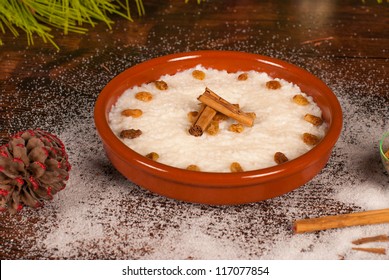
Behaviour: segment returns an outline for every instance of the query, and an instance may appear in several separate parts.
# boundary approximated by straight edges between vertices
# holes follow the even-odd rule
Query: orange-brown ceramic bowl
[[[224,51],[196,51],[198,52],[179,53],[153,59],[131,67],[111,80],[102,91],[96,101],[94,115],[97,130],[102,140],[104,148],[109,159],[117,170],[131,181],[151,191],[170,198],[184,201],[209,204],[240,204],[260,201],[281,195],[295,189],[309,181],[323,169],[329,159],[332,150],[340,134],[342,127],[342,110],[336,97],[330,89],[320,80],[305,70],[280,60],[259,55],[240,52]],[[219,173],[190,171],[169,166],[151,160],[135,152],[121,142],[110,129],[108,122],[108,114],[112,106],[126,89],[138,85],[156,80],[164,74],[174,74],[179,71],[194,67],[199,64],[211,68],[230,72],[254,70],[261,72],[265,72],[274,78],[281,78],[299,86],[303,92],[311,96],[322,110],[323,118],[328,126],[328,132],[319,144],[307,153],[293,160],[277,166],[257,170],[238,173]]]

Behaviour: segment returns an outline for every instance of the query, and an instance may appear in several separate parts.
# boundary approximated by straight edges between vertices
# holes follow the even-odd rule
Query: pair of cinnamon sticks
[[[373,242],[389,242],[389,236],[387,235],[376,235],[378,236],[374,236],[357,239],[351,242],[355,245],[360,245]],[[386,253],[386,249],[384,248],[372,248],[356,247],[352,247],[352,250],[367,252],[372,253],[385,255]]]
[[[192,135],[196,137],[201,136],[207,128],[216,114],[218,112],[219,112],[238,121],[238,122],[248,126],[253,126],[254,118],[250,115],[240,110],[238,106],[232,104],[227,101],[219,96],[214,92],[208,88],[206,88],[204,93],[198,97],[198,100],[204,105],[199,113],[197,118],[192,126],[190,127],[189,132]]]

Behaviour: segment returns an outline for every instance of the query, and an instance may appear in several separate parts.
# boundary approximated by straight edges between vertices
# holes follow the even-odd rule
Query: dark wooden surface
[[[292,1],[255,1],[251,0],[237,1],[206,1],[198,6],[197,2],[144,0],[146,15],[140,18],[132,8],[133,22],[116,17],[111,31],[101,22],[84,35],[72,34],[64,36],[61,30],[54,30],[55,39],[61,51],[35,37],[34,45],[28,46],[23,32],[15,39],[10,32],[0,35],[4,43],[0,48],[0,144],[5,144],[9,135],[18,131],[34,127],[53,128],[58,132],[69,123],[66,118],[83,114],[78,107],[70,104],[75,99],[68,97],[78,95],[79,102],[86,102],[92,106],[100,90],[114,76],[132,65],[151,58],[170,53],[206,49],[235,50],[251,52],[279,58],[303,67],[328,83],[331,79],[335,83],[351,80],[360,80],[365,88],[364,94],[375,96],[388,102],[389,48],[389,4],[358,0],[338,1],[333,0],[311,1],[306,0]],[[26,220],[24,226],[20,226],[23,215],[11,216],[4,212],[0,217],[0,259],[43,257],[42,252],[29,253],[28,245],[18,246],[27,235],[31,241],[37,233],[33,227],[34,219]],[[93,81],[94,77],[102,81],[88,88],[82,81]],[[352,91],[355,83],[344,83],[345,91]],[[70,73],[81,73],[76,80]]]

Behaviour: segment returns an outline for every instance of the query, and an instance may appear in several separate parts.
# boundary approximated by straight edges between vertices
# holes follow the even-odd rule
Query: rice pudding
[[[302,92],[298,86],[281,79],[274,79],[265,73],[251,71],[230,73],[205,67],[199,65],[193,68],[182,71],[175,74],[162,76],[156,81],[136,86],[125,91],[120,97],[109,113],[109,124],[113,132],[130,148],[140,154],[167,165],[190,170],[209,172],[239,172],[265,168],[291,160],[305,153],[314,147],[325,136],[327,125],[322,121],[321,111],[311,97]],[[195,138],[189,131],[204,106],[198,99],[204,92],[208,88],[253,118],[253,125],[244,125],[232,118],[228,118],[217,112],[202,135]]]

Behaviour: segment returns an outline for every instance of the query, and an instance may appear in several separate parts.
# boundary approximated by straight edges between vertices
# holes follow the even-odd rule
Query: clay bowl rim
[[[307,71],[293,64],[277,59],[257,54],[235,51],[223,51],[205,50],[172,54],[151,59],[133,66],[120,73],[109,82],[100,93],[95,104],[94,115],[96,129],[104,145],[104,150],[108,147],[123,161],[142,170],[150,175],[163,178],[169,181],[174,181],[182,184],[201,187],[229,188],[244,187],[250,185],[256,185],[274,180],[281,177],[286,177],[302,171],[306,167],[314,165],[322,156],[329,156],[341,133],[343,121],[342,109],[336,96],[327,85],[318,78]],[[203,59],[217,60],[221,59],[246,61],[272,68],[275,72],[260,70],[266,72],[273,78],[280,78],[291,81],[285,78],[286,73],[301,80],[297,85],[312,88],[316,91],[321,93],[320,98],[324,99],[330,106],[323,113],[323,117],[328,126],[328,130],[322,141],[306,153],[294,159],[282,164],[260,169],[234,173],[222,172],[204,172],[192,171],[171,166],[151,160],[127,147],[111,130],[108,123],[108,114],[112,106],[125,89],[144,83],[133,81],[132,76],[138,77],[140,72],[149,71],[154,71],[167,63],[175,63],[183,68],[176,67],[176,72],[190,68],[201,63],[193,64],[197,60],[205,61]],[[184,66],[189,64],[194,66]],[[204,67],[213,67],[208,65]]]

